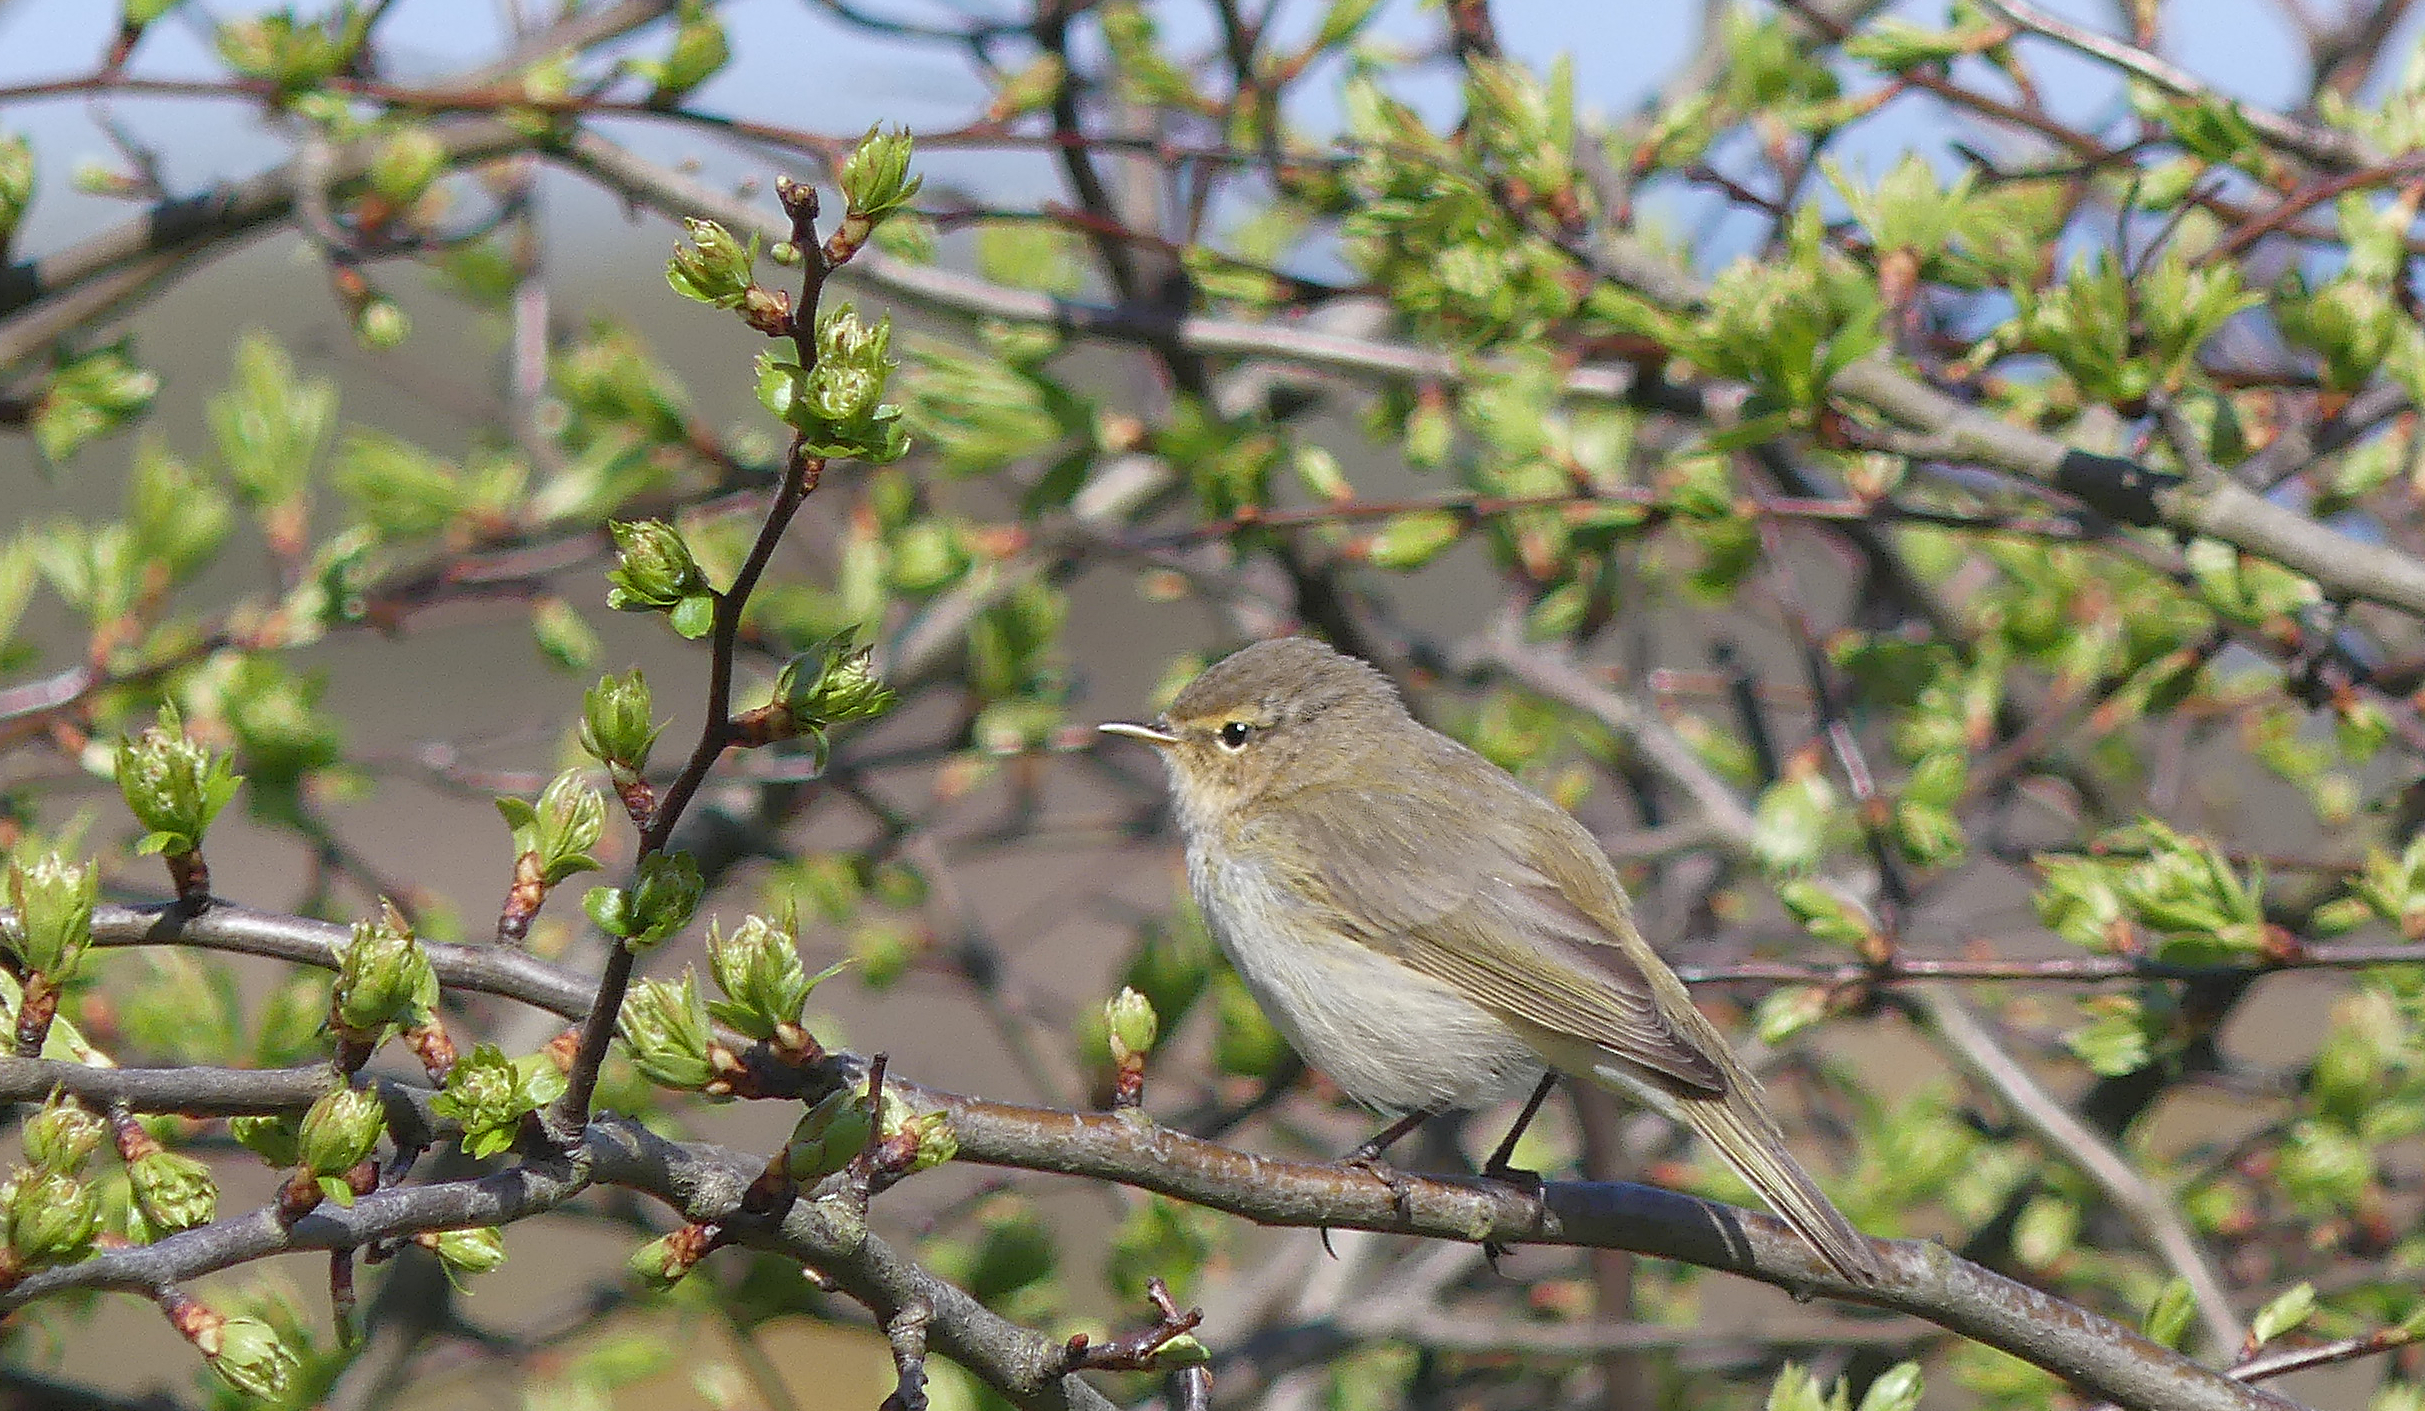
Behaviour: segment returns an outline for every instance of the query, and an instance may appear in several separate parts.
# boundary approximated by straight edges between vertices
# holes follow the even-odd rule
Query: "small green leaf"
[[[2249,1336],[2252,1342],[2261,1346],[2297,1328],[2308,1320],[2316,1310],[2316,1296],[2313,1284],[2303,1281],[2266,1303],[2251,1320]]]
[[[2177,1349],[2197,1309],[2195,1296],[2186,1280],[2176,1277],[2167,1282],[2150,1305],[2142,1324],[2143,1330],[2149,1338],[2165,1346]]]
[[[1368,552],[1369,561],[1377,567],[1404,570],[1420,567],[1456,542],[1465,530],[1463,517],[1447,509],[1412,512],[1392,517],[1371,540]]]

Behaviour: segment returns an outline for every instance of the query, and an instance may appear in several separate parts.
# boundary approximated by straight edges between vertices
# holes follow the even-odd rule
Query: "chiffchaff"
[[[1409,1115],[1475,1108],[1522,1091],[1549,1069],[1624,1093],[1695,1130],[1841,1275],[1873,1283],[1881,1271],[1872,1249],[1792,1157],[1754,1079],[1636,928],[1615,871],[1590,834],[1563,811],[1476,753],[1413,720],[1382,673],[1315,641],[1292,637],[1249,646],[1203,672],[1152,725],[1113,723],[1100,728],[1157,746],[1171,774],[1194,894],[1214,933],[1261,1006],[1307,1060],[1368,1106]]]

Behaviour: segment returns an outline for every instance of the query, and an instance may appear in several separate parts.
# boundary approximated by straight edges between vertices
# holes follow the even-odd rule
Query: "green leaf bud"
[[[517,854],[537,854],[541,883],[551,887],[578,873],[599,870],[602,865],[590,853],[603,836],[606,813],[603,795],[584,784],[580,770],[567,770],[545,787],[535,805],[519,798],[501,797],[495,802],[511,828]]]
[[[870,647],[848,645],[846,639],[837,639],[818,651],[813,671],[808,670],[810,653],[790,660],[779,677],[777,691],[798,722],[819,727],[883,715],[897,703],[898,693],[875,672]]]
[[[34,195],[36,171],[32,146],[20,133],[0,134],[0,243],[4,243],[15,231]]]
[[[685,1277],[708,1251],[710,1242],[706,1227],[687,1224],[682,1228],[639,1247],[627,1261],[628,1270],[650,1292],[662,1293],[671,1289]]]
[[[914,1154],[906,1170],[911,1174],[924,1171],[948,1162],[958,1154],[957,1138],[945,1112],[937,1110],[912,1115],[900,1124],[899,1130],[915,1139]]]
[[[1369,541],[1368,560],[1377,567],[1404,570],[1422,566],[1457,541],[1464,532],[1464,521],[1454,512],[1443,510],[1409,512],[1394,517]]]
[[[884,921],[870,921],[854,928],[849,935],[850,958],[859,969],[861,981],[871,989],[881,990],[898,981],[916,959],[923,946],[923,939],[919,933],[903,925]]]
[[[874,1126],[863,1090],[846,1088],[827,1095],[800,1118],[783,1152],[784,1171],[795,1181],[807,1185],[841,1170],[868,1145]]]
[[[901,408],[882,400],[896,362],[888,356],[892,325],[887,317],[871,328],[862,322],[851,305],[844,304],[821,315],[816,329],[817,363],[813,369],[803,369],[790,349],[768,349],[758,359],[758,397],[769,412],[801,433],[806,451],[819,456],[856,458],[874,464],[886,464],[906,454],[909,439],[900,424]]]
[[[837,181],[845,197],[849,214],[872,220],[880,219],[913,198],[922,187],[922,177],[909,176],[914,144],[911,134],[903,127],[886,134],[879,125],[872,127],[843,165]]]
[[[24,1123],[23,1140],[26,1161],[38,1172],[80,1176],[89,1157],[109,1135],[107,1123],[75,1099],[56,1092]]]
[[[635,63],[634,68],[652,81],[653,88],[646,102],[653,107],[672,107],[725,66],[730,57],[730,47],[724,28],[715,15],[700,4],[692,3],[682,6],[682,20],[675,33],[673,44],[664,61],[652,63]]]
[[[2266,1303],[2251,1319],[2248,1338],[2253,1345],[2261,1346],[2304,1324],[2316,1311],[2316,1291],[2311,1283],[2301,1282]]]
[[[1826,1018],[1829,1008],[1829,994],[1823,986],[1808,985],[1781,987],[1764,997],[1756,1011],[1753,1030],[1762,1043],[1780,1046],[1797,1033]]]
[[[451,1280],[459,1284],[461,1277],[489,1272],[501,1266],[507,1257],[501,1231],[493,1227],[439,1231],[429,1243]]]
[[[155,1148],[128,1164],[127,1171],[133,1196],[146,1221],[160,1235],[205,1225],[216,1217],[219,1192],[206,1163],[181,1153]]]
[[[2167,1347],[2177,1348],[2197,1311],[2196,1296],[2186,1280],[2176,1277],[2168,1281],[2151,1302],[2141,1328],[2150,1339]]]
[[[882,395],[890,372],[898,364],[888,356],[892,329],[889,314],[872,327],[865,325],[847,301],[820,317],[816,331],[818,366],[809,374],[808,399],[812,409],[836,424],[852,421],[869,412]]]
[[[652,946],[680,931],[688,922],[704,892],[704,884],[693,858],[687,853],[653,853],[641,860],[634,884],[624,889],[601,887],[591,889],[584,898],[584,910],[601,929],[620,938],[634,951]]]
[[[496,1044],[482,1043],[449,1070],[443,1090],[432,1099],[432,1111],[463,1126],[462,1148],[471,1158],[484,1159],[508,1151],[519,1134],[524,1117],[541,1109],[561,1095],[568,1083],[562,1070],[542,1053],[510,1060]]]
[[[241,781],[224,758],[187,736],[174,706],[163,706],[158,723],[135,737],[123,738],[116,753],[115,774],[127,806],[150,832],[138,846],[143,853],[187,853],[198,849],[211,822],[233,797]]]
[[[363,300],[352,316],[356,339],[363,347],[375,351],[390,351],[402,345],[410,335],[411,325],[409,316],[394,300],[383,295],[374,295]]]
[[[619,611],[666,612],[678,634],[694,640],[712,630],[715,595],[679,532],[672,525],[656,520],[632,522],[610,522],[609,530],[618,548],[618,566],[609,571],[608,607]]]
[[[446,169],[446,149],[437,136],[425,126],[412,125],[388,134],[374,153],[367,172],[372,188],[398,206],[414,203]]]
[[[623,676],[607,675],[585,693],[580,742],[586,752],[610,768],[629,776],[644,772],[653,744],[664,727],[653,721],[651,693],[640,670],[635,669]]]
[[[554,665],[568,672],[583,672],[589,669],[602,646],[598,636],[578,610],[563,599],[550,596],[535,603],[532,610],[532,625],[535,640],[543,656]]]
[[[300,1368],[299,1360],[268,1323],[253,1317],[230,1317],[196,1336],[195,1343],[213,1370],[228,1386],[245,1395],[267,1400],[283,1397]]]
[[[67,863],[56,853],[47,853],[30,864],[12,859],[7,874],[8,897],[16,913],[13,941],[26,968],[60,982],[73,975],[91,940],[93,910],[97,900],[98,868]]]
[[[1151,1051],[1158,1037],[1158,1017],[1150,999],[1134,989],[1124,986],[1118,994],[1104,1003],[1104,1010],[1110,1053],[1115,1063],[1125,1065],[1142,1058]]]
[[[754,236],[745,246],[717,222],[690,218],[684,221],[691,243],[677,247],[667,266],[667,281],[676,293],[695,301],[726,309],[739,308],[751,284],[751,271],[758,246]]]
[[[1038,110],[1051,103],[1060,91],[1066,74],[1066,64],[1058,55],[1046,53],[1040,56],[1003,80],[987,113],[989,120],[1004,121]]]
[[[672,1089],[694,1091],[704,1089],[715,1076],[715,1065],[710,1055],[713,1039],[710,1016],[698,990],[694,972],[686,967],[679,981],[644,980],[631,987],[618,1018],[619,1031],[641,1073],[655,1083]]]
[[[73,1262],[85,1256],[100,1228],[100,1203],[94,1190],[83,1182],[58,1172],[25,1172],[7,1185],[5,1210],[1,1212],[9,1256],[16,1270],[27,1271]]]
[[[341,1177],[371,1155],[385,1130],[385,1115],[375,1092],[348,1087],[326,1093],[305,1112],[298,1135],[301,1168],[318,1177]]]
[[[33,409],[32,426],[37,448],[51,462],[64,461],[87,443],[126,427],[149,408],[160,386],[158,375],[134,363],[121,343],[76,357],[56,367]]]
[[[1915,1411],[1923,1393],[1923,1375],[1919,1363],[1906,1361],[1889,1368],[1871,1384],[1860,1402],[1859,1411]]]
[[[391,1029],[410,1028],[427,1023],[437,1004],[439,988],[435,972],[407,921],[390,904],[379,922],[356,922],[351,939],[341,949],[331,1003],[332,1024],[347,1035],[369,1042],[379,1042]]]
[[[796,946],[796,909],[788,908],[781,923],[751,914],[728,936],[711,924],[707,942],[712,976],[728,1000],[708,1006],[713,1017],[756,1040],[774,1040],[785,1027],[796,1029],[804,1003],[816,980],[809,979]]]

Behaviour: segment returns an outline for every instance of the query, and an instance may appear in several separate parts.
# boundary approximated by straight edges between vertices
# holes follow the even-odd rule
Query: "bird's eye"
[[[1218,733],[1219,741],[1224,748],[1233,752],[1243,748],[1252,734],[1253,727],[1244,721],[1231,721],[1222,725]]]

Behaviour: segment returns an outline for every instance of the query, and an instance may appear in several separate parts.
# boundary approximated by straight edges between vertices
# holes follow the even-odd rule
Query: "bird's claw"
[[[1545,1181],[1539,1172],[1510,1165],[1502,1159],[1495,1157],[1479,1172],[1482,1179],[1515,1187],[1531,1200],[1539,1202],[1545,1188]],[[1494,1240],[1485,1240],[1481,1246],[1494,1274],[1500,1274],[1499,1260],[1513,1250],[1511,1245]]]
[[[1361,1171],[1382,1183],[1392,1194],[1394,1211],[1401,1220],[1411,1218],[1412,1178],[1384,1160],[1378,1152],[1369,1152],[1360,1148],[1345,1159],[1342,1164]]]
[[[1482,1179],[1514,1186],[1536,1200],[1540,1197],[1545,1187],[1545,1181],[1539,1172],[1495,1160],[1484,1166],[1480,1173]]]

